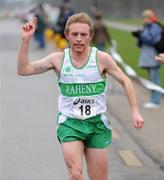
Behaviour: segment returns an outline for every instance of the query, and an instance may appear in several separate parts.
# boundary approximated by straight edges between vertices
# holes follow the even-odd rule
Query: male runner
[[[129,79],[116,64],[110,55],[89,46],[89,44],[93,36],[93,27],[91,19],[84,13],[80,13],[72,16],[68,19],[65,29],[65,34],[70,44],[70,48],[63,51],[65,52],[55,52],[40,60],[30,63],[28,55],[29,43],[31,38],[34,33],[37,22],[36,18],[25,24],[22,29],[22,40],[18,58],[18,74],[23,76],[37,74],[45,72],[51,69],[55,70],[56,74],[58,75],[59,95],[59,99],[58,103],[59,109],[57,135],[61,145],[63,154],[68,170],[70,180],[83,180],[82,167],[83,155],[85,155],[87,165],[87,169],[90,180],[107,180],[108,174],[108,152],[107,148],[111,141],[111,128],[109,122],[104,114],[106,110],[106,75],[108,74],[114,77],[124,88],[128,98],[132,111],[133,121],[135,129],[142,128],[144,121],[138,110],[135,93],[131,82]]]
[[[162,53],[157,56],[155,56],[155,59],[159,62],[164,64],[164,53]]]

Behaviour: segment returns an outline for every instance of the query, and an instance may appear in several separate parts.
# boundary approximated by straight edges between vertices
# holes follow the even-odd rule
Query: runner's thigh
[[[71,142],[65,142],[61,144],[63,154],[64,158],[65,161],[68,168],[69,169],[76,168],[74,169],[82,170],[82,160],[84,152],[84,145],[82,141],[73,141]]]
[[[99,149],[89,148],[85,150],[85,155],[87,164],[87,168],[88,174],[90,178],[90,180],[107,180],[109,167],[108,148]]]

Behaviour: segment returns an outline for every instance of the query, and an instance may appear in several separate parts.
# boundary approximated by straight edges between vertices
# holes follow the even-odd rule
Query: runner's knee
[[[71,167],[73,168],[69,168],[69,170],[70,180],[83,180],[82,172],[82,168],[76,168],[78,167],[75,168]]]

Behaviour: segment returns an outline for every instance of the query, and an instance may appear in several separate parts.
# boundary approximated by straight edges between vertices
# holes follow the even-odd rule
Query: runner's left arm
[[[129,102],[132,109],[133,114],[134,124],[135,128],[142,128],[144,121],[142,117],[139,112],[138,108],[137,103],[135,92],[131,81],[117,65],[115,61],[113,60],[111,56],[105,53],[101,56],[103,56],[102,61],[103,67],[104,65],[105,72],[106,72],[116,79],[123,87],[127,95],[128,99]]]

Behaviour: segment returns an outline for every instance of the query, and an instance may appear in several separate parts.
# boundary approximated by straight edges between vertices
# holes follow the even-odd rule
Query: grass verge
[[[138,47],[137,46],[135,38],[130,34],[132,33],[121,31],[122,30],[118,30],[111,28],[109,28],[109,32],[112,38],[116,40],[118,44],[118,51],[126,63],[130,65],[137,73],[140,77],[141,76],[145,78],[148,78],[147,72],[146,70],[139,67],[138,64],[139,57],[140,51]],[[161,83],[162,87],[164,87],[164,65],[161,65],[160,71]]]

